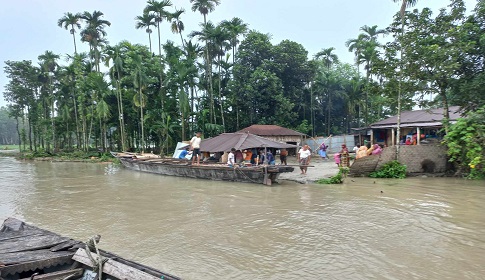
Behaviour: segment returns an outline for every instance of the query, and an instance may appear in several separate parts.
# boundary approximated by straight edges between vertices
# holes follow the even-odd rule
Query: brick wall
[[[439,145],[412,145],[408,146],[400,146],[400,162],[407,166],[407,173],[442,173],[446,171],[447,161],[447,151],[445,146]],[[394,146],[390,147],[384,148],[382,154],[378,156],[370,156],[354,161],[350,170],[350,175],[355,176],[360,176],[367,175],[371,172],[380,168],[386,163],[395,159],[395,154],[396,150]]]

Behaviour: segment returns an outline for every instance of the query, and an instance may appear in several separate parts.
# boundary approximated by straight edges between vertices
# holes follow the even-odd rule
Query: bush
[[[321,184],[342,184],[344,179],[347,175],[349,171],[349,168],[345,167],[340,167],[338,174],[327,179],[321,179],[317,181],[316,182],[316,183]]]
[[[383,165],[379,170],[372,172],[369,176],[369,177],[376,178],[397,178],[401,179],[406,177],[406,173],[407,167],[404,165],[395,160],[394,160]]]
[[[460,169],[460,171],[465,173],[469,179],[484,179],[485,177],[485,107],[482,108],[474,112],[469,113],[466,118],[459,119],[455,124],[451,125],[448,133],[445,137],[444,143],[447,145],[448,149],[449,161],[455,163]]]

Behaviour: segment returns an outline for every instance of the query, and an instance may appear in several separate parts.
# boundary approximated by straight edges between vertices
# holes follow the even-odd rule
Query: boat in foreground
[[[189,161],[181,159],[165,158],[155,158],[151,159],[139,158],[135,156],[123,156],[123,154],[118,154],[117,156],[125,167],[133,170],[164,175],[214,180],[253,183],[268,185],[276,183],[281,173],[289,172],[293,172],[294,167],[279,165],[269,165],[234,167],[230,167],[224,164],[218,163],[202,163],[199,165],[192,165]]]
[[[0,228],[0,280],[76,280],[99,279],[124,280],[157,279],[176,280],[180,278],[123,258],[116,255],[97,248],[100,236],[96,236],[85,243],[61,236],[57,234],[25,223],[14,218],[7,218]]]

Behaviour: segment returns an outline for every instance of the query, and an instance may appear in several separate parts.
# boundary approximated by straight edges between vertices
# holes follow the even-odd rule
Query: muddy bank
[[[295,165],[295,170],[291,173],[282,173],[279,178],[281,180],[287,180],[297,182],[303,184],[313,183],[318,180],[324,178],[329,178],[337,174],[339,170],[333,159],[327,159],[325,160],[320,157],[313,154],[310,165],[313,167],[308,167],[307,174],[303,175],[302,174],[297,162],[296,157],[288,157],[288,165]],[[279,160],[279,158],[276,159]]]

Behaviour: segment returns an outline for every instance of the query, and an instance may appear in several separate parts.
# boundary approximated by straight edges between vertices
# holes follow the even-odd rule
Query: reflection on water
[[[396,180],[354,179],[346,184],[336,186],[302,185],[286,182],[272,188],[259,185],[199,180],[153,175],[128,170],[109,164],[22,162],[9,158],[0,158],[0,219],[15,216],[34,224],[71,237],[84,240],[95,234],[102,234],[101,245],[105,249],[187,279],[281,279],[290,278],[313,279],[483,279],[485,272],[483,261],[485,254],[485,218],[482,208],[485,197],[483,182],[433,178]]]

